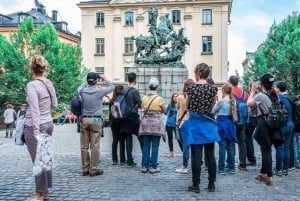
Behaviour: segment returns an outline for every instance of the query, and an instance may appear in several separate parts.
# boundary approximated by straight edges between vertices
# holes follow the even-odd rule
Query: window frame
[[[103,74],[105,74],[105,67],[95,67],[95,71],[98,75]]]
[[[172,13],[172,23],[174,24],[178,24],[176,25],[181,24],[181,11],[179,10],[173,10]],[[179,14],[179,18],[178,16]]]
[[[105,55],[105,38],[95,38],[95,55]]]
[[[125,37],[124,40],[124,54],[122,55],[128,56],[126,55],[132,56],[130,55],[134,55],[134,40],[130,37]]]
[[[97,12],[96,15],[96,26],[100,26],[101,27],[105,26],[105,13],[101,12]]]
[[[204,55],[208,55],[213,54],[213,37],[211,36],[202,36],[202,45],[201,54]]]
[[[208,24],[212,24],[212,9],[203,9],[202,12],[202,24],[204,24],[204,25],[206,24],[210,25]]]
[[[128,11],[124,13],[124,22],[125,26],[134,26],[134,13],[132,11]],[[128,20],[127,21],[128,18],[126,17],[132,18]]]

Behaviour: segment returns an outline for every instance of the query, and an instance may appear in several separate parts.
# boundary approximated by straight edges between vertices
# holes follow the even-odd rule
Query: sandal
[[[44,201],[44,197],[42,193],[41,194],[37,193],[33,193],[30,197],[25,200],[28,201]]]

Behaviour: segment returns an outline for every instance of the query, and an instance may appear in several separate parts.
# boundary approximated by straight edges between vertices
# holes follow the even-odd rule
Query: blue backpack
[[[249,113],[247,105],[245,98],[245,94],[243,90],[240,99],[235,93],[234,95],[236,103],[237,114],[238,120],[234,123],[239,126],[243,126],[249,123]]]
[[[122,119],[127,117],[129,111],[128,110],[126,101],[126,97],[130,90],[134,88],[130,88],[126,93],[125,95],[121,94],[119,95],[113,103],[110,109],[111,113],[113,117],[113,118],[118,119]]]
[[[72,113],[77,116],[81,116],[82,112],[82,104],[81,95],[84,87],[83,87],[76,96],[74,96],[71,100],[70,104]]]

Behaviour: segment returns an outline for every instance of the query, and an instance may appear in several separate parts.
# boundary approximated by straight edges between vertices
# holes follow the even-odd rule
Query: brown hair
[[[229,95],[231,108],[231,114],[233,121],[237,121],[238,119],[237,113],[235,99],[234,101],[234,96],[232,90],[232,84],[228,83],[227,83],[225,84],[224,84],[222,88],[222,92]]]
[[[7,108],[9,109],[13,109],[13,105],[9,103],[8,105],[7,103]]]
[[[36,55],[31,58],[30,66],[31,70],[34,74],[42,74],[47,70],[48,64],[48,63],[42,55]]]
[[[121,85],[116,85],[114,90],[113,93],[111,101],[112,104],[120,94],[121,95],[123,91],[123,86]]]
[[[183,91],[182,91],[184,95],[185,96],[186,96],[186,92],[188,87],[193,84],[194,84],[194,80],[192,79],[187,79],[184,83]]]
[[[199,63],[201,64],[197,64],[195,68],[194,73],[197,75],[199,75],[200,79],[207,79],[209,75],[210,71],[210,70],[209,66],[205,63]]]

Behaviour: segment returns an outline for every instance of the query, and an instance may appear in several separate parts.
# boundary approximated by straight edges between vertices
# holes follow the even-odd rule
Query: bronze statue
[[[186,45],[189,45],[189,40],[184,36],[183,32],[184,28],[180,28],[177,33],[173,29],[173,25],[169,17],[169,13],[165,14],[157,27],[157,23],[158,11],[156,7],[152,6],[149,10],[149,20],[150,26],[148,31],[152,36],[143,36],[131,37],[135,40],[136,48],[134,59],[134,63],[139,64],[153,64],[164,63],[181,62],[181,59],[186,49]]]

